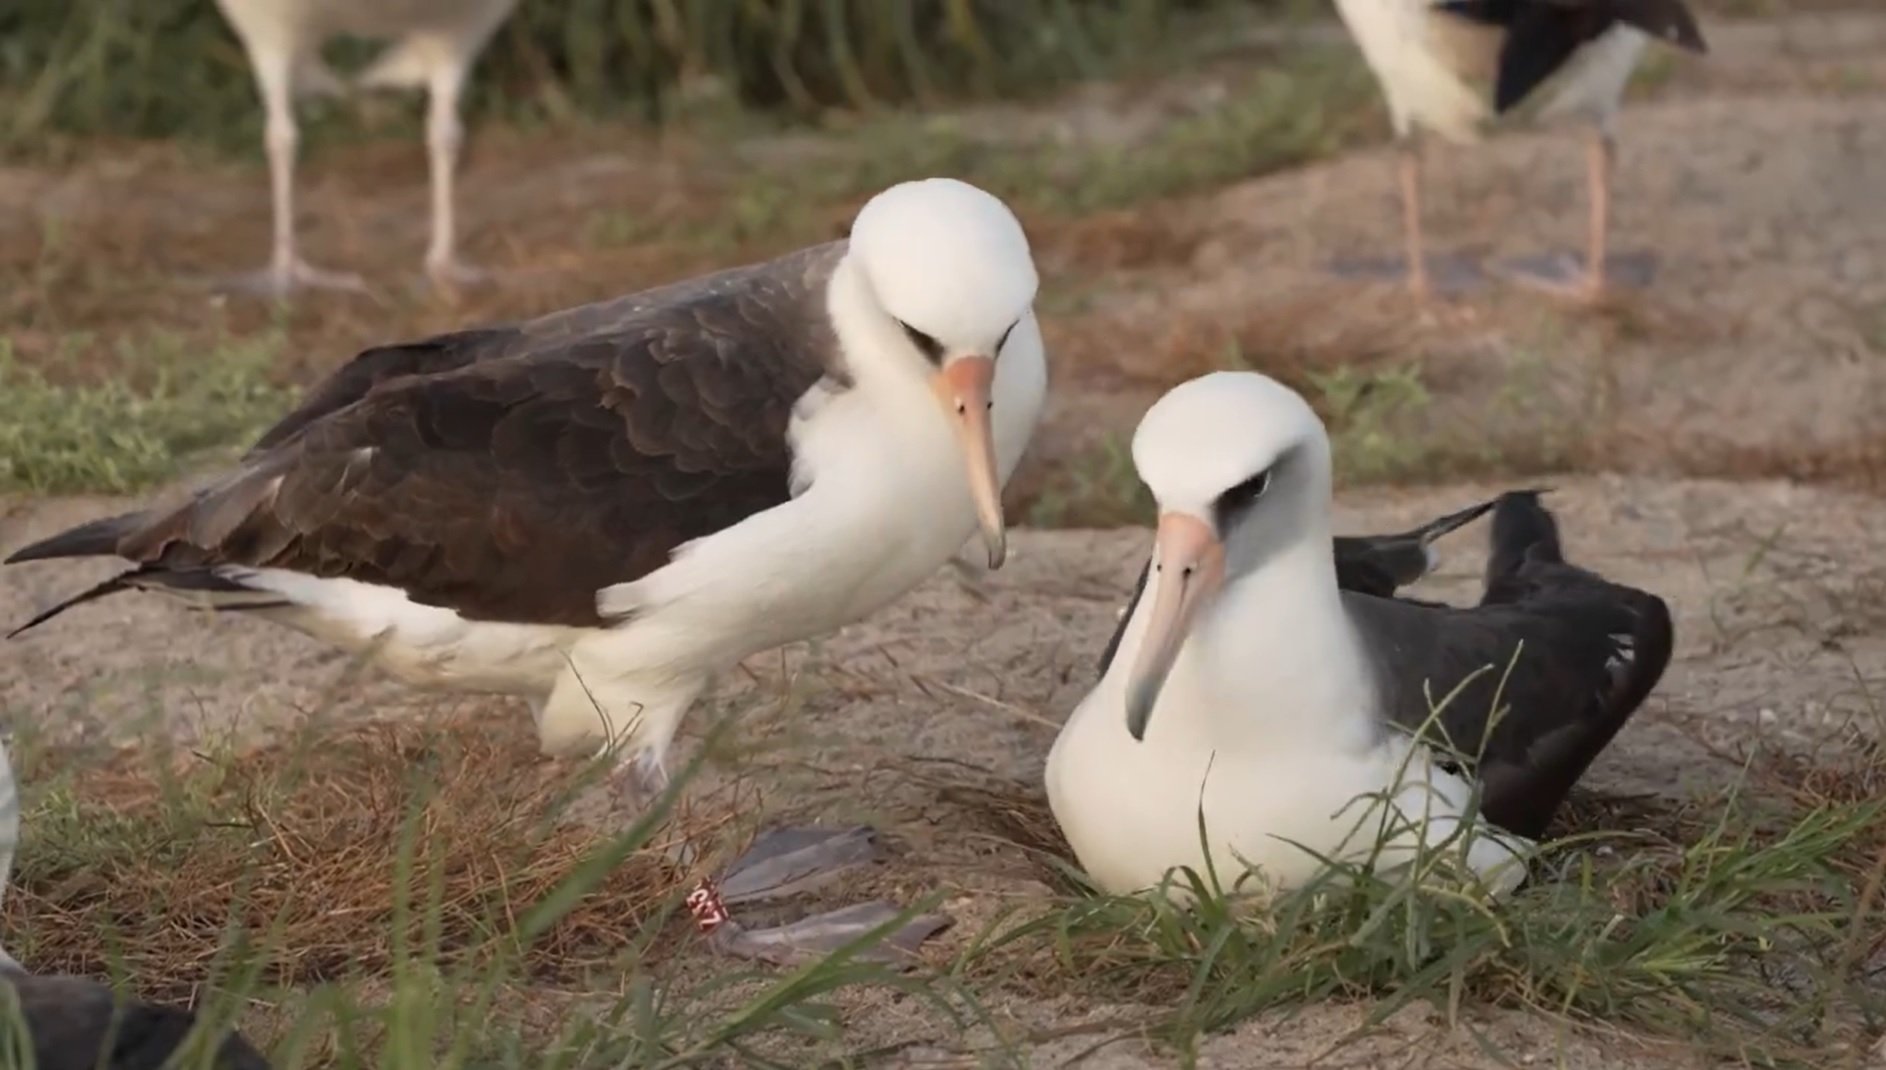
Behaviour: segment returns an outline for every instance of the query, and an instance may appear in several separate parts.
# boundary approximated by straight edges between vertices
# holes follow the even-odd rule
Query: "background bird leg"
[[[265,112],[265,149],[270,177],[273,224],[272,254],[268,268],[234,278],[227,288],[279,298],[300,287],[339,289],[365,293],[367,288],[360,276],[318,269],[300,258],[296,250],[294,181],[300,131],[293,110],[293,56],[281,49],[261,49],[252,56],[254,75]]]
[[[428,94],[427,142],[432,202],[430,243],[425,258],[425,270],[434,284],[447,290],[487,279],[487,273],[461,262],[456,253],[456,172],[463,141],[463,126],[460,108],[468,58],[452,58],[435,66],[429,79]]]
[[[1615,138],[1603,124],[1594,124],[1587,134],[1587,155],[1589,204],[1586,278],[1583,297],[1594,298],[1602,296],[1607,284],[1606,264],[1611,191],[1610,187],[1616,152]]]
[[[1432,289],[1426,265],[1421,213],[1422,199],[1422,167],[1421,145],[1417,137],[1410,135],[1399,139],[1397,143],[1398,166],[1409,290],[1417,298],[1425,300],[1432,296]]]

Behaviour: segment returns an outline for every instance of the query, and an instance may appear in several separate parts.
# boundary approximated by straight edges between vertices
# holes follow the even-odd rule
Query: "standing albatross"
[[[1033,307],[1038,278],[1022,227],[1001,200],[958,180],[931,179],[892,186],[862,207],[848,240],[536,320],[365,351],[260,439],[240,464],[180,504],[96,520],[13,553],[8,562],[116,554],[134,567],[43,612],[20,631],[94,597],[141,588],[267,618],[370,656],[398,677],[423,686],[519,694],[531,699],[544,752],[572,756],[609,748],[644,796],[667,783],[665,756],[679,722],[716,673],[754,653],[835,630],[884,606],[936,571],[980,529],[992,568],[1006,553],[1001,491],[1030,438],[1044,401],[1047,365]]]
[[[1066,723],[1047,760],[1046,783],[1052,809],[1084,869],[1106,890],[1125,893],[1157,885],[1174,866],[1206,871],[1198,823],[1201,806],[1214,866],[1228,880],[1253,865],[1275,886],[1300,885],[1323,867],[1317,856],[1358,859],[1378,846],[1365,796],[1390,797],[1414,823],[1384,840],[1384,858],[1452,837],[1468,812],[1476,779],[1490,835],[1462,836],[1467,865],[1504,890],[1521,877],[1512,839],[1538,839],[1569,790],[1657,683],[1670,657],[1673,627],[1663,601],[1564,562],[1554,521],[1533,491],[1504,494],[1494,507],[1486,592],[1479,606],[1461,609],[1339,589],[1330,532],[1331,453],[1324,427],[1300,396],[1261,374],[1218,373],[1179,386],[1150,409],[1135,435],[1133,459],[1161,508],[1148,591],[1129,618],[1117,657]],[[1446,741],[1451,756],[1413,741],[1425,729]],[[1430,725],[1429,694],[1437,701],[1460,688]]]
[[[320,47],[334,35],[399,38],[356,79],[367,88],[427,88],[426,140],[431,187],[431,239],[423,264],[433,283],[449,287],[483,278],[483,273],[459,261],[456,242],[455,171],[463,138],[460,101],[472,63],[517,0],[217,0],[218,6],[240,40],[248,56],[265,113],[265,146],[271,183],[273,238],[271,260],[267,268],[238,280],[237,287],[279,297],[299,287],[365,290],[359,275],[324,270],[311,265],[298,254],[294,216],[294,177],[299,136],[293,101],[301,93],[339,91],[339,80],[320,60]]]
[[[30,974],[5,952],[0,950],[0,1053],[17,1051],[9,1028],[17,1022],[26,1032],[24,1049],[33,1052],[33,1065],[40,1070],[154,1070],[167,1065],[198,1026],[196,1016],[189,1011],[123,998],[104,985],[75,976]],[[0,743],[0,896],[4,896],[20,834],[20,812],[17,785],[7,749]],[[222,1039],[212,1065],[218,1070],[268,1070],[268,1061],[237,1033],[231,1033]]]
[[[1543,122],[1580,118],[1590,124],[1588,147],[1589,218],[1585,269],[1571,278],[1563,275],[1557,257],[1536,271],[1515,271],[1519,280],[1581,299],[1596,299],[1605,293],[1611,171],[1615,156],[1615,119],[1627,84],[1651,37],[1700,54],[1707,49],[1695,19],[1682,0],[1337,0],[1337,9],[1385,94],[1397,145],[1409,287],[1422,298],[1430,293],[1421,222],[1421,130],[1431,131],[1460,145],[1477,143],[1489,122],[1525,116]]]

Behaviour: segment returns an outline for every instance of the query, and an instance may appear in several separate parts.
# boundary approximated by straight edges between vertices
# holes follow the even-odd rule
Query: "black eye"
[[[943,352],[943,347],[935,338],[899,320],[901,327],[914,346],[932,363],[940,362]]]
[[[1236,485],[1222,494],[1216,502],[1216,508],[1221,517],[1229,518],[1253,504],[1267,490],[1271,476],[1271,470],[1267,469]]]
[[[1019,319],[1004,332],[998,341],[994,351],[996,355],[1000,354],[1014,331],[1019,324]]]

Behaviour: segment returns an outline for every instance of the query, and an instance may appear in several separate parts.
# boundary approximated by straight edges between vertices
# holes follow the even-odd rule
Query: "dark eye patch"
[[[1232,487],[1219,496],[1214,505],[1218,527],[1222,532],[1228,529],[1244,511],[1249,509],[1268,490],[1274,467],[1264,470]]]
[[[1012,323],[1008,329],[1004,331],[997,344],[994,351],[998,356],[1002,351],[1013,332],[1019,325],[1020,319]]]
[[[923,332],[900,320],[899,324],[914,346],[932,363],[939,363],[943,354],[943,346],[932,336]]]

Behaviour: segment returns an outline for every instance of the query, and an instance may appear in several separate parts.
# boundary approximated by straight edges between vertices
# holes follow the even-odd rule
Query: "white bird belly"
[[[1505,31],[1434,9],[1429,0],[1337,0],[1337,8],[1386,96],[1397,132],[1406,135],[1415,125],[1462,144],[1477,142],[1493,122],[1550,123],[1574,118],[1609,122],[1650,38],[1639,29],[1619,24],[1575,52],[1558,72],[1534,89],[1516,108],[1497,118],[1493,111],[1499,52]]]
[[[259,610],[265,616],[354,653],[367,653],[374,664],[410,685],[457,690],[539,695],[548,692],[565,664],[566,652],[583,637],[597,634],[595,630],[563,626],[468,620],[451,609],[417,603],[395,588],[339,578],[321,578],[283,570],[230,569],[227,574],[256,589],[278,593],[293,604],[284,608]]]
[[[1383,90],[1397,134],[1407,135],[1416,125],[1458,142],[1478,141],[1485,124],[1492,118],[1492,81],[1501,35],[1497,27],[1483,27],[1457,17],[1433,12],[1428,0],[1337,0],[1337,10]]]
[[[1050,804],[1083,869],[1108,893],[1127,894],[1158,885],[1174,867],[1188,867],[1204,878],[1208,858],[1224,890],[1230,891],[1252,869],[1272,890],[1300,886],[1324,869],[1318,855],[1359,863],[1381,844],[1378,868],[1411,860],[1420,844],[1444,845],[1459,827],[1471,790],[1462,779],[1433,765],[1426,750],[1395,736],[1362,748],[1306,747],[1292,740],[1275,748],[1214,749],[1200,745],[1152,745],[1131,739],[1117,703],[1090,703],[1077,710],[1050,753],[1046,778]],[[1501,891],[1509,890],[1523,873],[1517,864],[1499,868],[1513,854],[1483,825],[1473,833],[1466,861]],[[1394,810],[1382,805],[1393,788]]]

